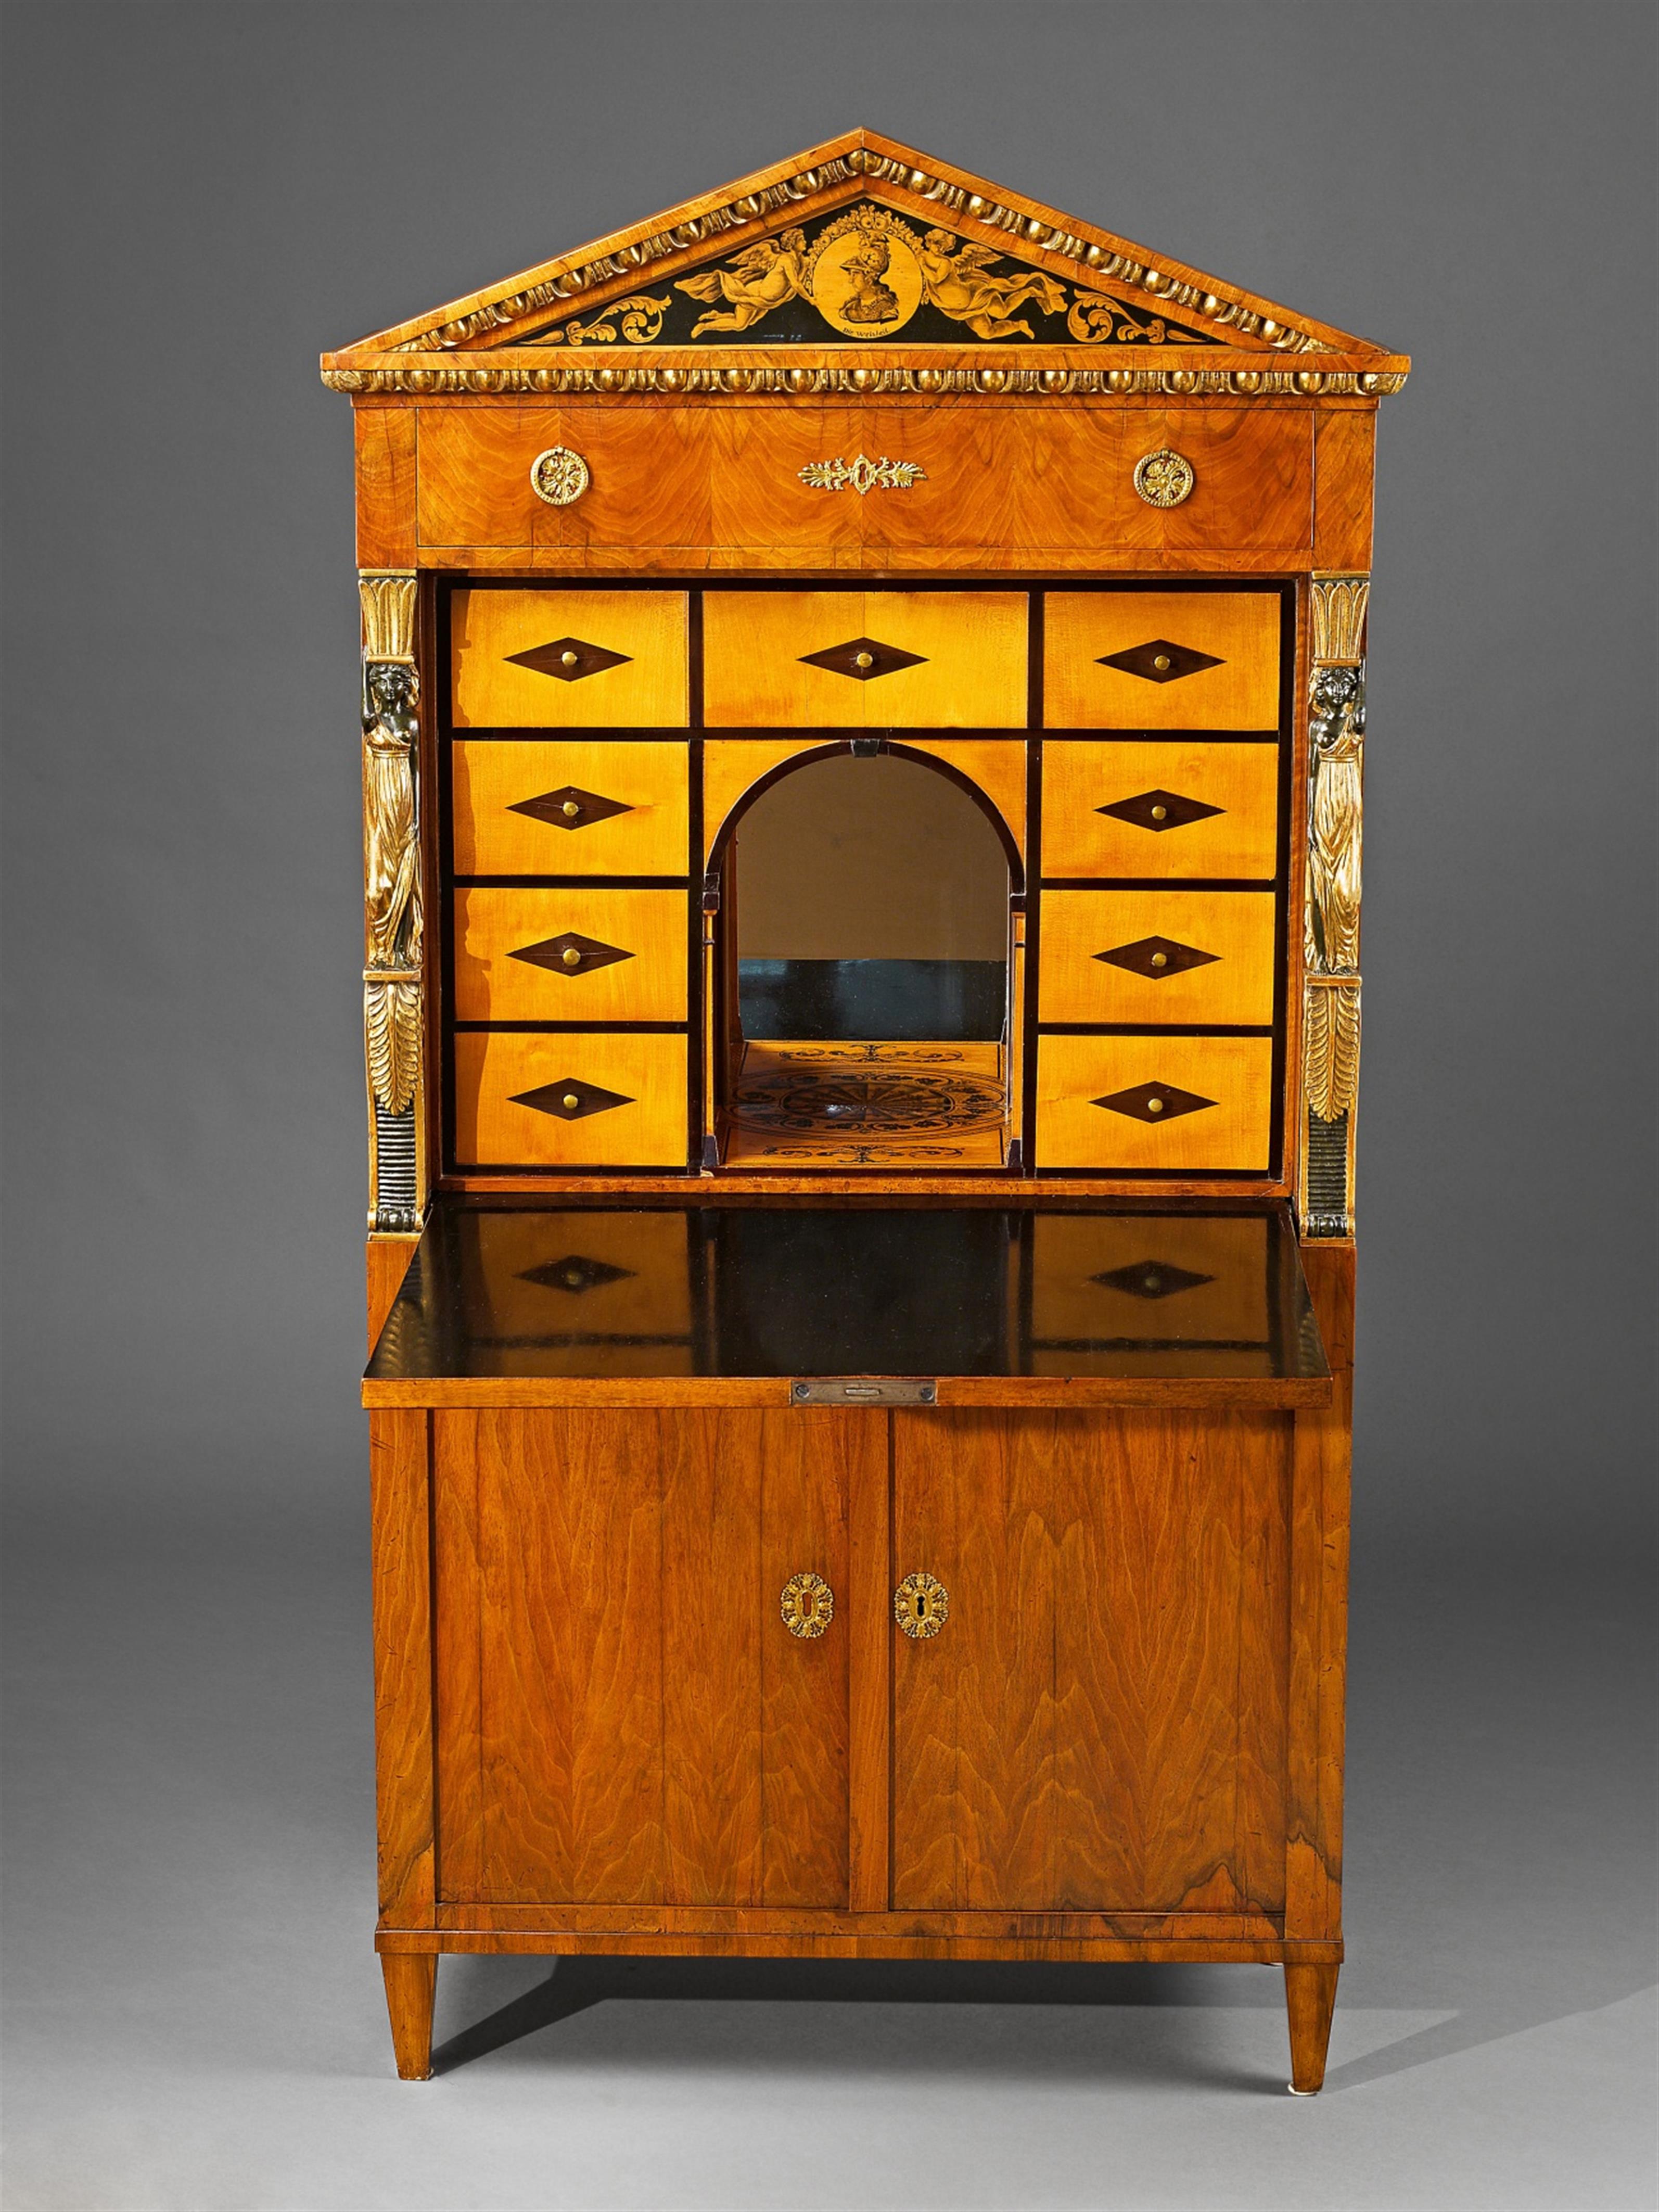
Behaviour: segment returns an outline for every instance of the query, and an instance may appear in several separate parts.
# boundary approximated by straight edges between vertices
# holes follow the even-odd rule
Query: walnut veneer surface
[[[324,381],[353,398],[363,647],[364,1054],[369,1113],[368,1318],[380,1952],[398,2072],[428,2072],[436,1957],[457,1950],[1261,1962],[1284,1968],[1293,2089],[1320,2087],[1341,1954],[1342,1784],[1366,634],[1376,406],[1406,381],[1407,359],[871,131],[857,131],[324,358]],[[815,765],[886,752],[892,793],[924,769],[981,839],[945,877],[985,893],[961,943],[738,942],[744,821],[811,833]],[[815,863],[860,920],[895,924],[892,853],[842,879],[825,832]],[[751,874],[751,918],[799,894],[787,850]]]

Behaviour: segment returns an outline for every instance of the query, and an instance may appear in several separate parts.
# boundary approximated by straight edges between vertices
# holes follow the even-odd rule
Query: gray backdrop
[[[19,2207],[1643,2204],[1651,1223],[1651,15],[1638,5],[15,5],[8,12],[7,812],[13,2203]],[[1382,405],[1372,617],[1350,1852],[1350,1963],[1329,2089],[1312,2106],[1260,2095],[1284,2076],[1276,1977],[1207,1972],[546,1966],[462,1961],[445,1968],[439,2030],[458,2063],[430,2089],[399,2088],[368,1948],[372,1879],[360,1363],[362,1196],[359,881],[349,405],[317,380],[316,355],[860,123],[1409,353],[1407,392]]]

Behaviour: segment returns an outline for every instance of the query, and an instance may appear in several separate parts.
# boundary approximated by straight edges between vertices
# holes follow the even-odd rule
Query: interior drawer
[[[966,592],[710,592],[704,600],[704,720],[712,727],[1024,727],[1027,717],[1027,598],[1024,593]]]
[[[1151,889],[1046,891],[1042,895],[1038,951],[1040,1021],[1058,1023],[1270,1026],[1274,1014],[1276,896],[1271,891],[1193,891]]]
[[[1097,592],[1047,593],[1044,625],[1044,724],[1057,728],[1276,730],[1280,721],[1279,664],[1281,599],[1278,592]]]
[[[688,750],[684,741],[541,742],[457,738],[451,751],[453,867],[456,875],[686,875],[689,866]]]
[[[1036,1158],[1038,1171],[1067,1168],[1115,1171],[1267,1172],[1271,1158],[1273,1117],[1273,1039],[1165,1036],[1043,1036],[1038,1042]]]
[[[1042,872],[1048,878],[1233,878],[1270,882],[1277,867],[1279,753],[1278,744],[1068,740],[1044,743],[1042,776]]]
[[[495,1030],[459,1032],[454,1037],[456,1161],[460,1168],[646,1166],[683,1167],[688,1152],[687,1041],[684,1035],[551,1034]]]
[[[454,1014],[462,1021],[684,1021],[687,1008],[689,897],[684,890],[469,886],[454,891]]]
[[[687,601],[683,592],[595,591],[468,586],[453,592],[450,609],[453,722],[457,728],[686,726],[688,720]]]

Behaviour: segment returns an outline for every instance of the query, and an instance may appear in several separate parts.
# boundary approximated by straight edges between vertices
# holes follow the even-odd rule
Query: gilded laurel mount
[[[754,240],[714,264],[675,279],[665,289],[635,292],[525,337],[523,343],[572,347],[743,341],[762,344],[823,343],[827,338],[880,343],[903,334],[912,342],[1076,344],[1212,346],[1225,342],[1161,313],[1156,301],[1142,304],[1061,278],[944,228],[918,228],[887,207],[866,202]]]
[[[850,463],[839,455],[830,461],[807,463],[799,472],[800,481],[811,488],[836,490],[851,488],[862,497],[873,489],[904,489],[926,478],[926,472],[918,464],[892,460],[884,456],[873,461],[860,451]]]

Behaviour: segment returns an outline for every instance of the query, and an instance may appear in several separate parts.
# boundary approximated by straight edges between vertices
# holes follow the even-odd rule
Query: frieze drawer
[[[470,886],[457,890],[454,901],[454,1011],[460,1021],[684,1022],[687,1009],[689,899],[685,892],[670,890]]]
[[[457,876],[649,875],[684,877],[688,866],[688,753],[684,740],[624,742],[541,742],[457,738],[451,752],[453,862]]]

